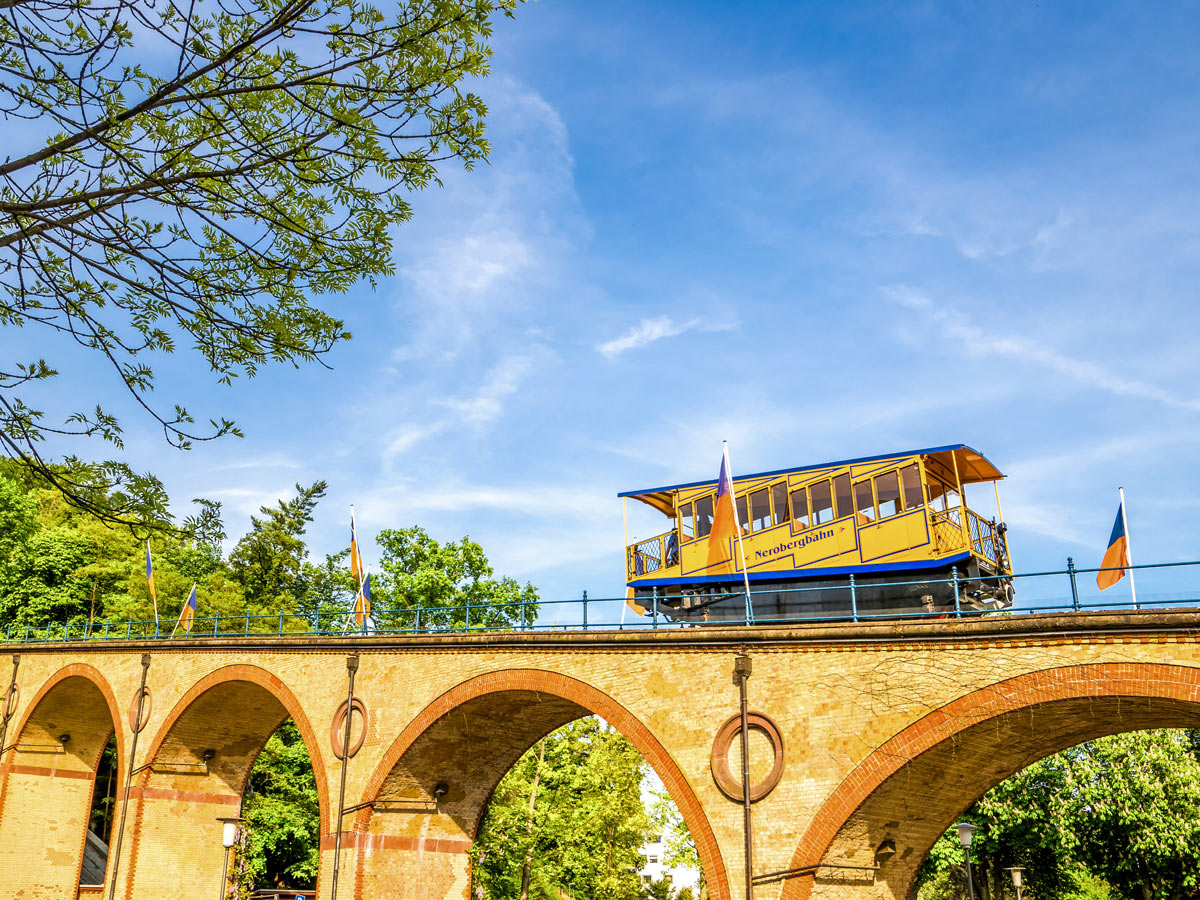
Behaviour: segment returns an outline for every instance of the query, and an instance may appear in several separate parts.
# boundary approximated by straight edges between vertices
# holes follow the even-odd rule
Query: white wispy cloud
[[[457,428],[481,429],[498,420],[503,414],[506,399],[517,393],[521,383],[536,367],[539,348],[534,347],[534,352],[505,356],[484,375],[478,387],[471,393],[431,401],[431,406],[445,410],[442,414],[432,414],[424,421],[402,423],[391,430],[384,442],[384,465],[390,465],[397,456],[411,450],[422,442]]]
[[[489,166],[465,173],[446,169],[445,189],[422,196],[421,231],[401,230],[396,302],[410,320],[401,344],[392,349],[392,361],[460,360],[473,348],[530,315],[547,293],[577,240],[588,228],[576,192],[568,131],[560,115],[541,95],[510,78],[499,78],[488,83],[489,129],[494,148]]]
[[[452,398],[443,402],[445,406],[455,411],[460,421],[467,424],[480,425],[490,423],[499,417],[503,409],[503,400],[516,392],[521,381],[534,367],[533,359],[528,356],[511,356],[502,360],[487,373],[481,386],[474,394],[464,398]]]
[[[684,322],[677,322],[666,315],[644,319],[619,337],[597,345],[596,350],[609,359],[615,359],[629,350],[639,349],[657,341],[679,335],[691,331],[728,331],[737,327],[735,323],[712,321],[694,318]]]
[[[231,460],[212,467],[211,471],[217,472],[224,471],[233,471],[249,469],[301,469],[301,463],[287,454],[276,452],[271,452],[256,456]]]
[[[230,518],[247,517],[258,514],[262,507],[274,507],[278,501],[291,497],[295,494],[294,485],[286,482],[277,485],[273,488],[245,487],[212,488],[202,491],[199,495],[222,503],[227,525],[232,534],[237,532],[236,526],[230,526]]]
[[[619,568],[622,539],[621,506],[614,501],[612,485],[607,480],[491,482],[462,478],[451,474],[433,481],[399,477],[375,492],[358,507],[360,528],[393,527],[398,522],[419,521],[437,529],[438,523],[470,521],[469,534],[484,546],[498,570],[522,578],[560,566],[613,558]]]
[[[1089,360],[1077,358],[1062,352],[1035,338],[1001,333],[992,325],[986,328],[975,324],[959,311],[936,304],[930,297],[910,287],[901,285],[884,288],[884,294],[888,299],[910,310],[916,311],[941,330],[945,336],[974,352],[984,350],[1042,366],[1089,387],[1119,396],[1153,401],[1172,408],[1200,412],[1200,399],[1179,395],[1154,385],[1124,376]]]

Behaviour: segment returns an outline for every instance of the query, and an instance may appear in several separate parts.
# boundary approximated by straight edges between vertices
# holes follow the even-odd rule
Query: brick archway
[[[603,717],[644,756],[676,803],[696,845],[713,900],[729,900],[727,872],[712,827],[689,782],[661,743],[637,717],[607,694],[579,680],[545,669],[501,670],[474,677],[451,688],[423,709],[393,742],[371,776],[361,802],[375,801],[406,758],[420,754],[422,745],[452,713],[487,707],[489,716],[500,719],[521,737],[497,753],[488,773],[488,779],[462,825],[460,838],[450,841],[420,840],[419,850],[465,854],[495,784],[525,750],[545,734],[574,719],[593,714]],[[379,816],[369,807],[359,810],[349,844],[369,852],[357,853],[355,898],[374,897],[380,890],[367,871],[370,851],[391,846],[409,849],[410,839],[388,841],[386,836],[369,834],[372,818]],[[536,705],[539,718],[519,721],[520,716]],[[410,783],[408,787],[415,798],[428,792]],[[439,896],[447,884],[427,893],[431,899]],[[451,793],[449,800],[462,799]]]
[[[198,680],[176,702],[151,740],[144,764],[159,763],[161,771],[145,767],[137,774],[130,803],[137,803],[131,819],[128,861],[122,860],[121,869],[129,898],[164,896],[186,876],[162,861],[171,857],[170,831],[179,831],[206,848],[207,855],[193,854],[188,859],[199,868],[219,872],[221,848],[216,817],[237,815],[253,763],[271,735],[290,716],[300,733],[313,766],[320,810],[320,832],[324,834],[331,816],[325,765],[319,741],[300,702],[280,678],[261,667],[239,664],[220,668]],[[164,825],[170,815],[185,819],[168,829]],[[214,758],[204,766],[204,750],[214,749]],[[151,858],[138,871],[142,856]]]
[[[1035,761],[1079,743],[1110,734],[1154,727],[1200,727],[1200,668],[1146,663],[1100,663],[1049,669],[1013,677],[965,695],[933,711],[880,746],[842,781],[820,808],[792,856],[789,868],[798,869],[820,863],[845,862],[871,866],[875,847],[885,838],[897,841],[899,852],[868,885],[861,876],[841,876],[833,868],[786,879],[780,900],[802,900],[833,895],[906,896],[917,869],[937,838],[972,802],[997,783]]]
[[[73,862],[67,866],[48,865],[40,876],[46,885],[74,896],[81,876],[97,768],[108,740],[115,734],[118,762],[117,785],[127,769],[123,755],[125,741],[119,709],[113,690],[102,674],[90,665],[78,663],[63,667],[48,678],[29,701],[8,737],[11,748],[0,760],[0,846],[17,844],[7,829],[23,833],[34,822],[43,834],[45,856],[42,860],[23,858],[20,864],[0,865],[0,872],[10,871],[28,878],[33,867],[60,852]],[[70,734],[70,740],[57,751],[50,752],[59,735]],[[23,753],[20,746],[30,730],[34,732],[31,750]],[[56,828],[44,829],[46,821],[55,821]],[[0,887],[13,887],[0,876]]]

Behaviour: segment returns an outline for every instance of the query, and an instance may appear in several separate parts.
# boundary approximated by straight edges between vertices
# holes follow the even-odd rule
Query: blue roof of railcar
[[[1003,477],[995,465],[975,449],[965,444],[959,444],[920,449],[894,452],[871,456],[827,462],[797,467],[792,467],[757,473],[735,476],[734,481],[741,481],[806,471],[858,464],[900,457],[923,455],[963,450],[974,454],[993,469],[998,477]],[[632,497],[707,485],[716,483],[716,478],[710,479],[618,493],[617,497]]]

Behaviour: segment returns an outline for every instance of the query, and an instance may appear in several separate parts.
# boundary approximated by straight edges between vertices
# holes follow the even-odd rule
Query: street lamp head
[[[973,834],[977,826],[966,822],[955,824],[954,828],[957,830],[962,847],[967,850],[971,847]]]
[[[1007,869],[1011,876],[1014,887],[1019,888],[1023,887],[1023,867],[1012,867]]]
[[[223,824],[222,839],[223,846],[228,850],[237,844],[239,833],[239,827],[245,820],[239,817],[222,817],[217,820]]]

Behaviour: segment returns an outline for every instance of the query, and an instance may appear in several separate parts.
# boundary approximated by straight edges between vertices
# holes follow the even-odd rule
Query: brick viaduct
[[[17,645],[19,696],[0,763],[0,898],[108,898],[109,888],[78,888],[87,816],[101,750],[115,729],[123,786],[131,741],[130,715],[148,652],[149,719],[139,737],[115,897],[158,900],[215,886],[223,866],[218,817],[236,814],[253,760],[271,733],[289,715],[297,724],[314,762],[321,807],[320,897],[329,897],[341,765],[331,749],[331,723],[347,689],[347,654],[360,655],[355,692],[370,708],[365,740],[349,766],[342,843],[338,897],[360,900],[459,900],[469,889],[468,849],[490,793],[506,770],[541,736],[576,717],[597,713],[627,737],[660,775],[692,831],[714,900],[744,896],[742,808],[718,789],[709,764],[715,733],[739,707],[732,671],[735,653],[748,652],[753,661],[749,706],[777,723],[787,755],[777,787],[753,806],[757,900],[903,898],[932,842],[974,799],[1011,773],[1048,754],[1097,736],[1147,727],[1200,727],[1200,658],[1195,611],[1130,615],[1103,613],[913,623],[629,632],[537,633],[337,639],[255,637],[190,641]],[[771,744],[754,730],[752,781],[771,768]],[[8,683],[7,657],[0,656],[0,692]],[[894,841],[895,855],[876,855],[884,841]],[[441,782],[449,792],[435,801],[432,788]]]

